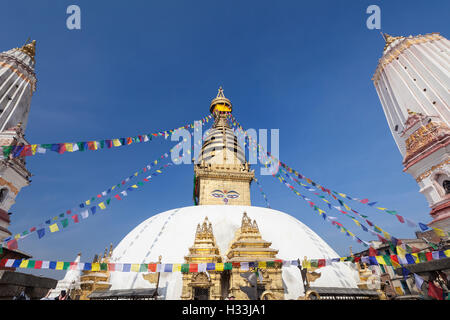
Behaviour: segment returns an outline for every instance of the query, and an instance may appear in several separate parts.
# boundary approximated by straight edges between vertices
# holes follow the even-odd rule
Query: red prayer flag
[[[402,223],[406,223],[405,222],[402,216],[401,216],[397,214],[396,216],[398,220]]]
[[[438,300],[443,300],[443,290],[434,285],[434,284],[431,280],[428,284],[428,296],[432,297]]]
[[[118,200],[121,200],[121,198],[117,193],[114,197]]]
[[[4,267],[8,259],[1,259],[0,262],[0,268]]]
[[[35,261],[35,265],[34,268],[37,269],[41,269],[42,265],[42,261]]]
[[[36,227],[32,227],[30,230],[30,232],[34,232],[36,229]]]
[[[397,255],[390,255],[391,261],[394,267],[396,268],[400,267],[400,263],[399,263]]]
[[[189,264],[189,272],[198,272],[198,264]]]
[[[107,266],[109,271],[115,271],[115,263],[108,263],[108,265]]]
[[[361,259],[361,257],[355,257],[354,259],[356,260],[354,261],[355,263],[360,261]]]
[[[76,268],[78,264],[77,262],[70,262],[70,270],[76,270]]]
[[[429,261],[433,260],[432,256],[432,252],[427,252],[425,253],[426,255],[427,261]]]
[[[367,199],[363,199],[359,201],[362,202],[360,203],[366,204],[370,201]]]
[[[132,138],[131,137],[127,137],[127,144],[131,144],[132,142]]]
[[[323,267],[325,267],[326,263],[325,259],[319,259],[318,262],[318,268]]]
[[[235,268],[240,268],[240,262],[232,262],[232,267]]]
[[[20,156],[32,156],[32,152],[31,145],[25,145],[20,154]]]
[[[79,221],[78,216],[78,214],[76,214],[72,216],[73,221],[76,223],[80,222]]]
[[[70,215],[68,214],[71,214],[71,210],[67,210],[66,213],[66,214]]]
[[[150,264],[148,264],[148,270],[151,272],[156,272],[156,264],[154,263]]]
[[[61,154],[62,154],[66,151],[66,147],[65,143],[60,143],[59,146],[59,151],[57,151]]]
[[[378,254],[377,250],[372,247],[369,247],[369,256],[377,256]]]
[[[13,239],[9,241],[8,240],[7,245],[8,249],[13,250],[18,249],[18,244],[16,239]]]

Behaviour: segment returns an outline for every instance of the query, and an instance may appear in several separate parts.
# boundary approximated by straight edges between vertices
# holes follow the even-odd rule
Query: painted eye
[[[239,197],[239,193],[238,193],[234,191],[231,191],[227,193],[227,198],[231,199],[235,199]]]
[[[218,190],[215,190],[210,194],[214,197],[218,198],[222,198],[224,197],[224,193],[222,191]]]

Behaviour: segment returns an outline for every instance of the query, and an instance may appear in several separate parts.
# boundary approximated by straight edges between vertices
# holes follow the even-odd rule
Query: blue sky
[[[235,117],[247,128],[280,128],[280,159],[321,184],[356,197],[369,197],[415,221],[429,222],[429,208],[413,178],[402,171],[402,159],[392,137],[371,79],[385,44],[378,30],[368,30],[366,8],[372,4],[380,5],[382,31],[394,35],[411,35],[439,32],[448,38],[450,3],[446,1],[223,1],[41,1],[9,2],[0,15],[0,51],[21,46],[28,37],[37,40],[36,66],[37,90],[33,96],[26,137],[30,143],[50,143],[95,140],[129,136],[177,127],[207,115],[210,103],[220,85],[233,104]],[[11,231],[17,233],[36,225],[97,194],[137,171],[176,144],[160,138],[152,142],[93,152],[39,155],[27,158],[27,166],[33,174],[31,185],[20,192],[13,207]],[[89,261],[111,243],[115,245],[140,222],[157,213],[177,207],[193,205],[192,190],[193,167],[184,165],[172,168],[122,202],[116,202],[104,213],[39,240],[35,234],[20,242],[20,249],[30,253],[37,259],[71,261],[80,251],[84,261]],[[260,181],[273,208],[292,214],[310,227],[341,255],[347,255],[351,245],[354,251],[363,249],[311,211],[308,205],[270,176],[262,176]],[[414,237],[414,230],[398,223],[394,217],[362,205],[354,206],[398,238]],[[82,16],[82,30],[67,30],[66,25],[66,7],[72,4],[80,5]],[[331,214],[364,240],[374,239],[336,211]],[[252,205],[265,206],[257,187],[252,185]],[[59,271],[39,271],[35,273],[60,278],[65,274]]]

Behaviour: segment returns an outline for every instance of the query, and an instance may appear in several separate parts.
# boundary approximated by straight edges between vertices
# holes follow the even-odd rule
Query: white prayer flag
[[[38,153],[45,154],[47,149],[40,147],[38,147],[37,150]]]
[[[73,143],[72,149],[73,151],[74,152],[79,150],[79,148],[77,143]]]
[[[88,217],[89,215],[88,210],[85,210],[81,212],[81,215],[83,219],[89,218]]]
[[[41,267],[43,269],[48,269],[49,267],[50,262],[48,261],[43,261]]]
[[[82,262],[78,263],[78,265],[77,268],[78,266],[77,270],[83,270],[85,265],[85,263],[80,263]]]
[[[249,270],[249,263],[247,262],[242,262],[241,265],[241,269],[244,271]]]
[[[198,265],[198,272],[206,272],[206,270],[207,264],[205,263],[201,263],[199,264]]]
[[[8,259],[5,265],[5,267],[12,267],[13,263],[14,263],[15,259]]]
[[[116,263],[115,266],[115,271],[123,271],[123,264],[121,263]]]

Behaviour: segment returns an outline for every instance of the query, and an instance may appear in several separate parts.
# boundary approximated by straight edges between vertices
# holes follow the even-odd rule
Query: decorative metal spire
[[[385,45],[384,50],[386,50],[388,46],[396,40],[398,39],[402,39],[405,38],[401,36],[395,37],[394,37],[386,33],[381,33],[385,41]]]
[[[21,51],[25,53],[30,56],[33,61],[34,61],[35,57],[36,47],[36,40],[31,41],[33,42],[27,43],[19,49]]]
[[[210,106],[210,111],[212,114],[215,110],[220,111],[231,112],[232,108],[232,106],[230,100],[225,97],[223,91],[222,87],[220,86],[218,90],[218,94],[217,94],[216,98],[213,99]]]

